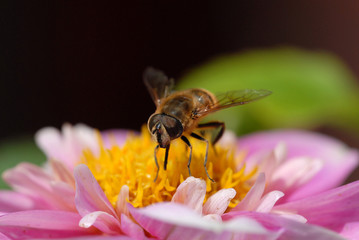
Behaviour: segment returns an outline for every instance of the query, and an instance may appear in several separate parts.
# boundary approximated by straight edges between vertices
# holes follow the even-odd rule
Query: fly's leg
[[[157,153],[160,146],[158,144],[155,148],[154,152],[154,156],[156,167],[157,165],[157,169],[156,178],[155,176],[154,182],[156,182],[158,176],[159,170],[159,166],[157,158]],[[166,148],[165,156],[164,165],[164,170],[166,170],[167,166],[168,159],[168,155],[170,146],[169,144]]]
[[[210,141],[213,146],[223,135],[225,129],[225,125],[224,122],[216,121],[200,124],[196,127],[201,130],[200,131],[204,133],[203,135],[205,135],[207,133],[211,136],[211,140]]]
[[[185,136],[181,136],[181,138],[187,145],[190,149],[190,153],[188,162],[187,167],[189,172],[189,176],[191,176],[191,172],[190,167],[192,155],[192,146],[189,141]]]
[[[167,166],[168,159],[168,155],[170,146],[170,144],[167,146],[166,147],[165,157],[164,164],[164,170],[166,170]]]
[[[159,146],[158,144],[155,148],[154,153],[155,165],[156,163],[157,169],[156,176],[154,180],[155,183],[156,181],[158,176],[159,170],[159,165],[157,159],[157,154],[159,147]]]
[[[199,140],[204,141],[205,141],[207,146],[206,145],[206,150],[204,164],[205,171],[208,178],[213,182],[215,181],[209,176],[207,168],[208,151],[209,147],[209,141],[206,139],[200,136],[195,133],[191,133],[191,136]]]

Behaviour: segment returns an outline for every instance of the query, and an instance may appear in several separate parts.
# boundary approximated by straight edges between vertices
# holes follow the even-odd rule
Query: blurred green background
[[[7,169],[15,166],[21,162],[31,162],[40,165],[44,163],[46,159],[45,156],[36,145],[34,141],[32,136],[23,136],[17,137],[10,138],[4,141],[0,142],[0,172],[2,173]],[[1,178],[0,185],[0,189],[8,188],[5,182]]]
[[[276,49],[246,51],[242,53],[226,55],[211,60],[188,72],[181,80],[178,88],[183,89],[197,87],[207,89],[215,93],[238,89],[264,89],[271,90],[273,94],[263,99],[246,105],[225,110],[217,114],[214,118],[219,118],[224,120],[229,129],[234,130],[238,135],[259,130],[278,128],[295,128],[316,129],[322,127],[333,127],[347,131],[359,133],[359,86],[350,70],[334,55],[324,52],[306,51],[293,48],[280,48]]]

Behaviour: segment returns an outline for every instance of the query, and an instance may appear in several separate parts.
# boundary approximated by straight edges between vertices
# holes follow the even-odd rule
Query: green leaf
[[[6,140],[0,143],[0,172],[3,173],[7,169],[11,168],[15,166],[21,162],[30,162],[39,165],[45,162],[45,156],[36,145],[32,137],[24,136],[25,137],[20,137]],[[0,189],[8,188],[5,182],[1,178],[0,183]]]
[[[330,125],[353,129],[359,132],[359,94],[359,88],[352,74],[338,58],[326,52],[312,52],[291,48],[278,48],[280,49],[250,51],[239,54],[227,55],[216,58],[188,72],[179,82],[179,89],[198,87],[207,89],[215,93],[238,89],[264,89],[271,90],[273,94],[256,102],[222,111],[218,115],[211,117],[225,121],[228,128],[234,130],[238,133],[245,133],[257,130],[276,128],[313,128],[324,125]]]

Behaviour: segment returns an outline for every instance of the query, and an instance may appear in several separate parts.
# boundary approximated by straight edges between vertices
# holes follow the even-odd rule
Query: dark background
[[[340,57],[358,77],[359,70],[359,1],[329,1],[325,0],[311,1],[222,1],[180,2],[170,1],[100,1],[96,2],[74,1],[1,1],[0,104],[1,109],[0,140],[22,134],[32,134],[41,127],[50,125],[59,127],[65,122],[75,123],[82,122],[99,129],[118,128],[139,129],[154,110],[154,106],[142,83],[142,73],[145,67],[150,65],[162,69],[170,76],[179,77],[186,71],[220,54],[236,52],[253,48],[265,48],[286,45],[297,46],[305,49],[330,51]]]

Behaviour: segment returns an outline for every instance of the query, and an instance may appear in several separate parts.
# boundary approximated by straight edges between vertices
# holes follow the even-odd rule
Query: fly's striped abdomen
[[[192,117],[195,118],[196,118],[196,113],[202,111],[206,109],[209,109],[215,106],[217,100],[216,99],[214,95],[208,91],[203,89],[192,89],[188,90],[193,97],[194,107],[192,113]]]
[[[161,113],[165,113],[166,114],[174,117],[178,119],[184,124],[186,124],[186,120],[191,113],[193,109],[193,102],[192,98],[183,94],[184,95],[176,95],[170,98],[163,103],[162,108],[159,109]]]

